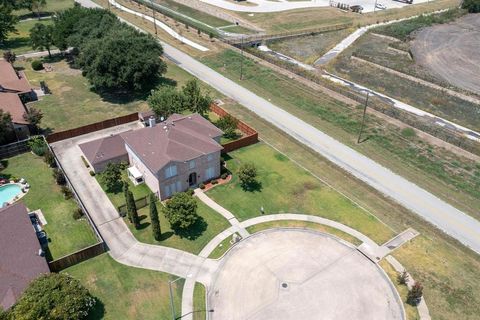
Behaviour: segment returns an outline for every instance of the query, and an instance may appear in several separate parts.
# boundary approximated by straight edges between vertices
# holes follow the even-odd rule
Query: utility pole
[[[241,58],[240,75],[240,80],[243,80],[243,51],[244,39],[242,35],[241,42]]]
[[[363,134],[364,125],[365,123],[366,113],[369,97],[370,92],[367,91],[367,94],[365,103],[364,107],[362,123],[360,131],[358,136],[357,143],[357,144],[360,143],[362,132]]]
[[[152,0],[150,0],[150,1],[152,8],[152,13],[153,21],[155,32],[155,36],[158,37],[157,31],[157,27],[156,22],[155,13],[154,6]]]

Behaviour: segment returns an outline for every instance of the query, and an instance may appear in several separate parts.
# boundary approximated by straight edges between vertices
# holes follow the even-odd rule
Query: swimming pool
[[[22,194],[22,191],[20,186],[16,184],[8,184],[10,185],[1,186],[0,189],[0,207],[1,207],[6,203],[11,201],[18,195]]]

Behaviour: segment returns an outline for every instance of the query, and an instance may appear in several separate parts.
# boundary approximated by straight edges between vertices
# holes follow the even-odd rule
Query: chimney
[[[156,123],[155,117],[151,116],[148,121],[149,123],[149,127],[154,127]]]

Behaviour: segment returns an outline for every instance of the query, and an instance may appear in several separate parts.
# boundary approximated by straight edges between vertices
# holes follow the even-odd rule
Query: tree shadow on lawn
[[[141,100],[145,101],[151,93],[151,91],[167,85],[175,87],[178,85],[176,80],[164,77],[160,77],[157,81],[153,83],[148,87],[141,91],[135,90],[120,90],[116,91],[96,89],[92,87],[90,90],[95,93],[99,95],[105,101],[114,104],[126,104]]]
[[[147,218],[147,216],[146,215],[142,215],[140,216],[139,217],[139,228],[138,226],[137,230],[142,230],[150,226],[152,224],[149,222],[141,222]]]
[[[170,231],[168,231],[161,234],[160,242],[161,241],[163,241],[168,239],[174,235],[174,232]]]
[[[243,191],[255,193],[253,192],[261,192],[263,188],[262,182],[256,181],[245,185],[243,185],[241,186],[243,190]]]
[[[29,47],[31,45],[29,37],[16,37],[18,38],[8,39],[3,42],[3,44],[0,44],[0,50],[4,50],[5,51],[9,50],[14,51],[19,48],[25,47]]]
[[[190,227],[186,229],[178,228],[172,226],[173,232],[181,238],[185,238],[189,240],[195,240],[202,235],[205,230],[207,229],[208,225],[208,224],[204,219],[203,217],[199,217],[197,221]]]
[[[94,297],[96,301],[94,308],[90,311],[86,319],[94,320],[103,319],[105,314],[105,307],[104,303],[99,299],[100,298]]]

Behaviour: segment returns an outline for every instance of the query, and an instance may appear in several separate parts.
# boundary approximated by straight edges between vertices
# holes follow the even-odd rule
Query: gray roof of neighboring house
[[[152,172],[157,172],[171,161],[187,161],[203,155],[219,151],[224,148],[213,139],[220,136],[224,133],[199,114],[185,115],[174,114],[165,121],[157,124],[153,127],[149,127],[121,134],[127,144]]]
[[[84,143],[79,145],[80,148],[92,166],[93,165],[107,161],[113,160],[123,156],[127,156],[127,152],[125,148],[125,143],[123,139],[120,135],[116,134],[111,136],[99,139]]]
[[[27,209],[23,203],[19,202],[1,209],[0,210],[0,307],[7,309],[13,305],[32,280],[43,274],[50,272],[45,257],[39,256],[38,253],[41,247],[35,231],[28,215]]]

